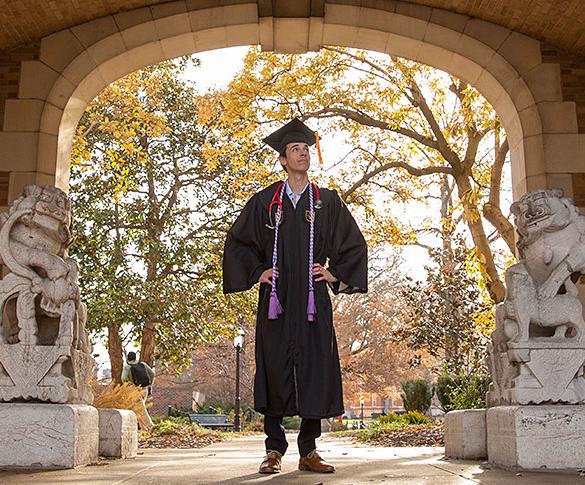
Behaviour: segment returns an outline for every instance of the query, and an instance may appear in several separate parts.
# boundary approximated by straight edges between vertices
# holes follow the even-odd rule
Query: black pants
[[[274,450],[284,455],[288,447],[288,443],[285,436],[285,431],[282,417],[264,416],[264,430],[267,436],[265,443],[267,450]],[[315,441],[321,434],[321,424],[319,419],[310,419],[302,418],[301,425],[297,441],[299,450],[299,454],[303,457],[312,451],[316,449],[316,445]]]

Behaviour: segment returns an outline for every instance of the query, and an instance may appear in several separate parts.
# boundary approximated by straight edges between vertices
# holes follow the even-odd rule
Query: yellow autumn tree
[[[201,103],[200,116],[205,115],[204,121],[235,143],[243,162],[257,159],[263,149],[257,142],[273,127],[293,117],[317,121],[321,135],[343,139],[348,147],[346,154],[318,174],[368,221],[367,232],[372,242],[388,241],[394,244],[421,244],[421,234],[437,233],[446,247],[457,225],[461,222],[468,228],[474,247],[473,253],[490,296],[496,303],[504,298],[504,287],[498,269],[493,241],[501,237],[510,253],[514,248],[513,227],[499,207],[503,168],[508,154],[508,143],[500,121],[492,107],[472,86],[430,67],[403,59],[364,51],[326,47],[316,54],[286,55],[262,52],[253,46],[245,57],[243,68],[227,89],[210,93]],[[397,216],[396,207],[407,203],[438,207],[438,217],[422,220]],[[254,166],[254,171],[270,177],[273,171]]]
[[[81,289],[89,308],[88,326],[94,331],[106,331],[113,379],[119,382],[123,360],[123,346],[130,341],[141,346],[141,360],[151,365],[156,358],[179,369],[190,363],[190,354],[198,344],[217,340],[229,334],[238,316],[252,314],[255,296],[246,294],[224,297],[221,283],[221,254],[226,233],[248,178],[247,168],[237,159],[226,158],[222,153],[224,141],[216,138],[212,130],[198,122],[198,91],[182,75],[190,62],[187,58],[155,65],[132,73],[104,89],[87,108],[78,126],[73,148],[70,193],[74,205],[76,239],[71,249],[81,264]],[[215,157],[205,156],[205,151],[217,150]]]

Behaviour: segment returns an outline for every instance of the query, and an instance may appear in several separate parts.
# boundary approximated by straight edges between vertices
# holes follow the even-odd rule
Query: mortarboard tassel
[[[323,165],[323,160],[320,145],[320,140],[319,135],[317,131],[315,131],[315,143],[318,157],[320,166],[321,165]]]

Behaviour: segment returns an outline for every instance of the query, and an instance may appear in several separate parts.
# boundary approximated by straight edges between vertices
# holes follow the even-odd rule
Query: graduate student
[[[298,415],[302,418],[298,442],[300,456],[299,469],[316,472],[335,472],[334,466],[324,461],[316,451],[316,440],[321,434],[320,419],[342,415],[344,411],[340,367],[329,293],[365,293],[367,289],[367,245],[352,215],[335,191],[319,187],[309,179],[310,147],[316,143],[316,134],[296,118],[263,140],[279,154],[279,160],[286,172],[287,180],[274,183],[252,196],[227,234],[223,262],[223,293],[246,291],[259,282],[259,293],[256,328],[254,408],[265,416],[264,422],[266,455],[259,469],[259,473],[278,473],[281,468],[281,460],[288,447],[283,426],[283,417]]]

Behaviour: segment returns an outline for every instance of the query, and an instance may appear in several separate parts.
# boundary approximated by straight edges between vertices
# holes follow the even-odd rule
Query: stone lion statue
[[[511,207],[519,237],[517,244],[521,262],[510,267],[506,274],[506,300],[496,308],[497,333],[494,337],[499,339],[498,343],[505,341],[527,341],[532,331],[534,337],[573,338],[582,339],[585,331],[582,308],[575,283],[585,269],[585,217],[581,216],[571,200],[564,197],[560,189],[536,191],[525,195]],[[546,328],[552,329],[547,333]]]
[[[585,217],[581,216],[571,200],[564,197],[561,190],[537,190],[525,195],[511,207],[518,234],[519,263],[510,267],[506,274],[506,293],[504,301],[496,307],[496,329],[493,333],[488,350],[488,363],[492,380],[487,397],[488,406],[515,404],[561,403],[578,404],[585,403],[585,321],[576,283],[585,269]]]
[[[5,267],[9,271],[0,282],[1,331],[0,336],[0,401],[34,399],[55,402],[91,402],[91,392],[86,382],[93,367],[90,344],[85,329],[87,311],[80,299],[78,280],[79,269],[77,263],[65,253],[72,241],[70,202],[65,193],[55,187],[29,185],[12,205],[8,213],[0,214],[0,256]],[[9,376],[13,386],[3,386]],[[17,372],[15,362],[20,368]]]

